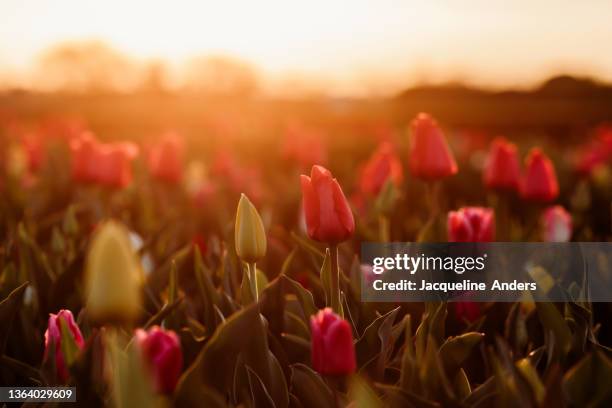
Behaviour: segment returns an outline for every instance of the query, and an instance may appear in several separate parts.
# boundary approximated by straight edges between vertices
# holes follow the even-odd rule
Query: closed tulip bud
[[[248,263],[255,263],[265,255],[267,247],[266,235],[262,219],[254,206],[246,196],[242,194],[238,204],[235,223],[235,245],[238,256],[244,261]]]
[[[380,146],[367,162],[363,168],[360,179],[360,190],[366,194],[376,196],[383,188],[389,179],[397,188],[403,183],[403,174],[401,162],[395,153],[392,145],[387,142],[383,142]]]
[[[75,322],[72,314],[70,310],[61,309],[57,314],[50,314],[47,329],[44,335],[45,343],[45,349],[44,358],[47,359],[52,346],[55,359],[55,365],[58,377],[63,383],[67,380],[69,375],[67,365],[62,350],[62,334],[61,330],[60,319],[64,322],[77,347],[82,350],[84,343],[84,339],[78,326]]]
[[[332,312],[331,308],[325,308],[312,317],[310,322],[311,330],[311,348],[312,366],[317,372],[327,375],[345,375],[353,373],[356,368],[355,350],[353,340],[351,328],[348,322]]]
[[[183,362],[183,358],[180,341],[175,332],[169,330],[165,330],[157,326],[154,326],[147,331],[141,329],[137,329],[135,335],[135,340],[142,354],[143,361],[146,369],[150,373],[155,389],[158,393],[171,394],[174,390],[178,381],[182,368]]]
[[[456,211],[451,211],[448,213],[447,224],[448,242],[490,242],[494,240],[495,232],[495,219],[494,212],[491,208],[475,207],[464,207]]]
[[[85,281],[86,291],[86,305],[88,313],[92,320],[101,323],[129,323],[135,320],[140,314],[142,273],[139,260],[132,246],[129,236],[129,232],[121,223],[114,221],[108,221],[97,227],[90,245],[86,263]]]
[[[175,184],[180,182],[183,174],[183,159],[184,147],[182,139],[177,135],[173,133],[165,134],[163,139],[156,145],[152,149],[149,156],[149,170],[154,178],[164,182]]]
[[[459,171],[453,155],[449,148],[444,135],[442,131],[434,119],[425,113],[421,113],[411,122],[410,152],[409,152],[411,173],[416,177],[426,180],[432,180],[441,179],[455,174]]]
[[[572,217],[561,205],[548,207],[544,212],[541,220],[543,232],[543,240],[547,242],[566,242],[570,241],[572,233]]]
[[[305,214],[308,235],[313,239],[324,243],[336,244],[346,240],[352,236],[355,228],[354,218],[346,198],[340,186],[329,170],[315,164],[312,168],[310,177],[301,175],[301,183],[303,198],[303,206]]]
[[[549,158],[538,148],[533,148],[529,153],[526,162],[526,167],[522,187],[522,194],[525,199],[533,201],[544,202],[548,202],[553,200],[559,195],[559,189],[556,175],[554,167]]]
[[[518,191],[520,184],[520,167],[517,150],[516,146],[502,138],[496,138],[492,143],[490,149],[485,165],[483,175],[483,180],[486,187],[493,189]]]

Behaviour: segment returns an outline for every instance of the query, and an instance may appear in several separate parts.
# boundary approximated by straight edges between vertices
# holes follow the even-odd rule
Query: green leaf
[[[13,320],[19,309],[19,307],[22,303],[23,294],[29,283],[25,282],[20,286],[13,290],[0,304],[0,322],[3,322],[0,326],[0,355],[5,351],[6,344],[12,325]]]
[[[61,348],[65,363],[66,367],[70,368],[75,361],[80,350],[68,326],[68,323],[64,319],[60,318],[58,319],[61,333]]]
[[[315,244],[308,240],[300,236],[294,232],[291,232],[291,236],[297,244],[308,252],[314,255],[318,258],[322,259],[325,257],[325,253],[318,248],[317,248]]]
[[[405,336],[405,341],[404,350],[402,355],[401,366],[400,385],[403,390],[408,391],[412,390],[418,379],[418,375],[413,342],[411,317],[408,313],[404,318]]]
[[[183,299],[182,297],[177,299],[171,304],[165,304],[157,313],[147,320],[147,322],[143,325],[144,329],[148,329],[154,325],[161,325],[162,321],[172,314],[178,307],[182,303]]]
[[[336,407],[334,394],[319,375],[306,365],[297,363],[291,366],[291,391],[305,407],[311,407],[332,408]]]
[[[467,359],[476,345],[483,339],[484,335],[483,333],[471,332],[472,333],[467,333],[447,339],[445,343],[441,347],[439,353],[446,372],[450,377],[454,377]]]
[[[374,363],[373,369],[375,375],[380,376],[384,375],[384,370],[393,346],[389,341],[391,333],[391,328],[401,307],[397,307],[384,315],[377,318],[365,329],[364,334],[356,341],[355,346],[358,367],[363,367]]]
[[[353,375],[349,387],[349,399],[354,402],[354,408],[382,408],[384,404],[373,390],[364,379],[357,375]]]
[[[326,249],[325,255],[322,266],[320,271],[320,275],[321,283],[323,287],[325,295],[325,304],[327,307],[331,307],[333,294],[332,291],[332,276],[331,259],[331,255],[329,249]]]
[[[522,376],[527,382],[530,386],[534,396],[539,404],[543,402],[545,395],[546,390],[534,366],[533,366],[528,358],[523,358],[515,363],[516,367]]]
[[[465,371],[461,367],[457,372],[453,379],[453,386],[458,398],[463,399],[471,394],[471,387]]]
[[[378,388],[382,390],[386,395],[385,406],[396,407],[405,407],[428,408],[438,408],[442,405],[435,401],[426,399],[417,394],[395,386],[391,386],[384,384],[377,384]]]
[[[297,253],[297,248],[294,247],[290,253],[285,259],[283,262],[279,275],[286,275]]]
[[[539,318],[547,334],[552,333],[554,337],[554,358],[558,360],[564,358],[567,354],[571,347],[572,341],[572,334],[565,320],[553,303],[547,302],[537,302],[536,306]]]
[[[455,395],[449,379],[444,369],[443,364],[439,356],[436,340],[429,335],[423,360],[419,365],[419,376],[421,383],[425,389],[425,396],[430,398],[434,397],[438,400],[447,401],[455,400]]]
[[[227,395],[233,389],[235,369],[239,356],[255,372],[262,381],[277,407],[284,407],[288,405],[289,397],[286,383],[281,368],[276,359],[268,349],[267,334],[257,304],[252,304],[235,313],[219,326],[212,337],[206,344],[194,362],[185,372],[181,378],[177,387],[177,405],[184,405],[187,401],[182,399],[181,395],[188,395],[188,388],[203,386],[212,388],[223,395]]]
[[[219,296],[213,284],[210,271],[204,265],[199,248],[195,245],[194,252],[194,273],[196,278],[196,282],[200,293],[200,297],[203,305],[204,323],[206,328],[211,332],[217,327],[217,315],[215,311],[215,307],[219,302]]]
[[[566,373],[563,379],[563,386],[573,406],[609,406],[609,403],[612,399],[612,361],[599,351],[594,351],[586,356]]]
[[[148,373],[144,369],[144,365],[141,359],[140,350],[136,347],[129,347],[124,351],[119,337],[121,333],[115,332],[107,333],[107,342],[112,363],[113,389],[113,397],[116,407],[150,407],[155,406],[155,395],[152,387],[152,383]]]

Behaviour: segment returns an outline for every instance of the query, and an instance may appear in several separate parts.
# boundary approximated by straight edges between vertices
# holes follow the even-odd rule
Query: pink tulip
[[[345,375],[353,373],[356,368],[355,352],[351,328],[348,322],[332,312],[331,308],[325,308],[312,317],[310,322],[311,330],[311,348],[312,366],[317,372],[327,375]]]
[[[172,331],[163,329],[157,326],[154,326],[147,331],[141,329],[137,329],[135,335],[135,339],[142,352],[143,359],[146,367],[151,375],[156,391],[160,393],[168,394],[173,392],[177,383],[182,369],[183,359],[180,342],[178,336]]]
[[[464,207],[456,211],[449,211],[447,221],[448,242],[489,242],[494,240],[495,232],[495,219],[494,212],[491,208],[477,207]]]
[[[548,207],[543,214],[541,221],[543,228],[543,240],[547,242],[565,242],[570,241],[572,233],[572,217],[561,205]]]
[[[62,319],[69,329],[70,334],[78,348],[82,349],[84,345],[84,340],[80,330],[76,323],[70,310],[62,309],[56,314],[50,314],[49,316],[47,329],[44,335],[45,343],[45,348],[44,359],[48,357],[52,345],[55,358],[56,371],[58,378],[65,383],[69,376],[68,368],[67,368],[61,346],[62,340],[61,334],[60,319]]]

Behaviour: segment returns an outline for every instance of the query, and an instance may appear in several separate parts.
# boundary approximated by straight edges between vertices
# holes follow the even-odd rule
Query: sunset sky
[[[612,55],[610,51],[612,4],[602,0],[582,2],[560,0],[470,1],[451,0],[411,1],[406,0],[350,1],[309,0],[305,1],[275,0],[239,1],[175,0],[171,1],[115,0],[96,1],[76,0],[0,0],[0,73],[26,84],[30,70],[43,50],[57,43],[79,40],[101,40],[138,59],[162,58],[177,66],[195,55],[220,54],[241,58],[255,65],[265,75],[273,79],[294,75],[324,81],[339,93],[385,92],[417,82],[441,82],[457,80],[487,86],[529,86],[552,74],[563,72],[596,76],[612,82]]]

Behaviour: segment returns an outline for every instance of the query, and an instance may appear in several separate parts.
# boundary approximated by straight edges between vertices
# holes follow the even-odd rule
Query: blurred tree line
[[[36,70],[36,83],[42,90],[72,93],[106,94],[132,92],[157,94],[177,91],[215,96],[246,97],[253,96],[259,89],[259,77],[255,69],[246,62],[228,56],[198,56],[191,59],[182,66],[180,72],[176,72],[165,62],[160,60],[146,61],[138,61],[104,43],[97,41],[90,41],[59,44],[47,51],[39,58]]]

